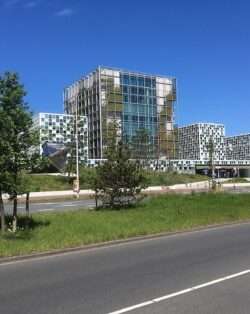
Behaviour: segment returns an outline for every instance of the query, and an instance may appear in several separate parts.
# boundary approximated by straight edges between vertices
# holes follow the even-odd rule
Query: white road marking
[[[82,204],[66,204],[64,205],[60,205],[63,207],[77,207],[82,206],[80,205]],[[85,206],[91,206],[92,205],[93,207],[93,204],[89,203],[87,203],[83,204],[81,205],[83,206],[87,207]]]
[[[57,202],[49,203],[46,202],[42,203],[33,203],[31,204],[36,206],[37,205],[51,205],[58,204],[58,202],[56,203]]]
[[[189,293],[193,291],[201,289],[210,286],[214,285],[227,280],[246,275],[250,273],[250,269],[248,269],[241,272],[236,273],[231,275],[219,278],[199,285],[189,288],[173,293],[163,296],[156,298],[128,307],[112,312],[107,313],[110,314],[120,314],[130,312],[139,308],[146,307],[146,306],[161,302],[181,295]]]
[[[87,205],[90,204],[92,205],[94,203],[88,202],[83,202],[79,201],[79,202],[66,203],[62,203],[58,202],[59,203],[36,203],[32,204],[33,206],[40,205],[55,205],[57,207],[74,206],[78,206],[80,205],[85,206],[87,203]]]

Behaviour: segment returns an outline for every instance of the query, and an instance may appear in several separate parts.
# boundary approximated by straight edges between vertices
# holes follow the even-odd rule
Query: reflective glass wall
[[[89,130],[89,154],[90,158],[104,158],[105,149],[114,136],[128,143],[131,147],[134,158],[175,158],[175,146],[176,139],[173,126],[174,122],[174,105],[176,98],[176,79],[164,77],[149,75],[110,68],[100,67],[96,70],[64,90],[64,104],[66,113],[73,113],[77,107],[80,114],[88,116]]]
[[[175,143],[176,139],[173,126],[174,120],[174,105],[176,98],[176,88],[175,79],[147,75],[139,73],[130,72],[105,68],[101,70],[101,88],[102,120],[103,145],[108,146],[109,136],[113,136],[112,128],[118,128],[118,135],[131,146],[134,158],[159,158],[163,157],[170,158],[175,158]]]

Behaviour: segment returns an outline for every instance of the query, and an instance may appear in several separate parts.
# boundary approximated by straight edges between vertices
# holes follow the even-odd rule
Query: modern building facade
[[[210,140],[213,144],[213,159],[218,161],[225,159],[225,128],[223,124],[211,123],[198,123],[178,128],[178,158],[182,160],[190,160],[209,161],[210,156],[209,150]]]
[[[69,146],[73,147],[72,151],[74,152],[75,135],[76,120],[74,115],[61,114],[53,113],[39,113],[34,119],[34,127],[39,129],[40,145],[40,154],[43,155],[43,147],[44,143],[56,144],[58,145]],[[87,117],[79,115],[77,121],[78,136],[79,154],[79,161],[83,163],[88,161],[88,128]],[[70,157],[70,153],[68,153],[68,157]]]
[[[173,78],[151,75],[104,67],[98,67],[95,71],[71,85],[64,90],[64,109],[66,114],[75,114],[77,110],[79,114],[88,117],[89,153],[89,157],[95,159],[100,159],[105,157],[105,149],[114,135],[129,143],[139,150],[137,143],[146,142],[146,151],[142,146],[139,153],[145,158],[153,158],[160,159],[175,158],[176,146],[176,140],[174,128],[174,106],[176,99],[176,80]]]
[[[226,137],[225,139],[226,151],[226,158],[229,160],[250,160],[250,134],[242,134],[242,135]]]

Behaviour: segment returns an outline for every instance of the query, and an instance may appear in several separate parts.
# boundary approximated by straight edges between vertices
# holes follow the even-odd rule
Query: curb
[[[94,244],[78,246],[78,247],[59,249],[38,253],[32,253],[34,254],[6,257],[0,258],[0,265],[6,263],[22,261],[30,260],[39,258],[66,254],[74,252],[82,252],[94,249],[109,247],[115,246],[121,244],[133,243],[134,242],[154,239],[182,234],[188,234],[194,232],[204,231],[218,228],[223,227],[248,224],[250,223],[250,219],[248,220],[241,220],[233,222],[227,222],[220,224],[215,224],[204,226],[196,227],[192,229],[181,230],[179,231],[157,233],[148,235],[131,237],[126,239],[121,239],[108,241]]]

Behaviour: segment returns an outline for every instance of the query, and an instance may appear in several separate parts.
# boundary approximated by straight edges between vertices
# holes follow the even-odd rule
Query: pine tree
[[[103,164],[98,166],[96,170],[96,176],[93,188],[96,192],[96,198],[102,200],[102,205],[107,207],[118,208],[126,206],[136,201],[136,197],[146,185],[146,180],[141,171],[139,164],[130,159],[131,154],[127,146],[121,140],[116,144],[115,139],[107,149],[106,154],[107,159]]]

